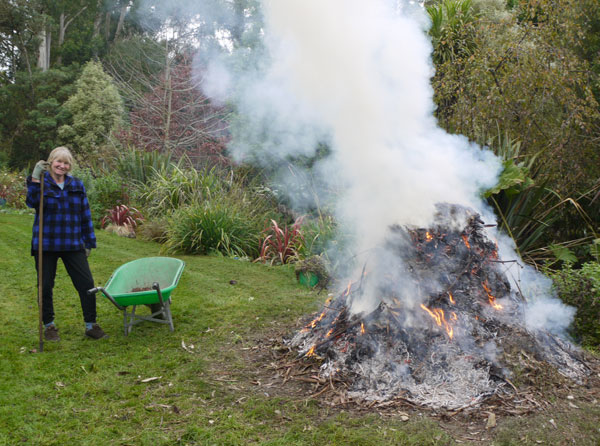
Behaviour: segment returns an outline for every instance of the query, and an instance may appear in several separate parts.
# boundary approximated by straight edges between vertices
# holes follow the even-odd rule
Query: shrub
[[[333,217],[328,215],[320,215],[317,219],[307,219],[303,222],[302,229],[305,242],[300,250],[300,257],[309,257],[313,255],[320,255],[326,252],[329,245],[335,240],[338,235],[338,227]]]
[[[260,230],[256,223],[256,219],[248,209],[241,205],[230,200],[219,199],[181,208],[173,212],[167,234],[166,250],[170,252],[181,252],[193,254],[205,254],[219,252],[229,256],[254,257],[258,254],[258,242]]]
[[[168,228],[169,226],[168,219],[164,217],[144,221],[140,227],[138,232],[142,238],[160,243],[166,243],[168,239]]]
[[[90,169],[79,168],[74,171],[74,175],[78,177],[84,182],[86,189],[94,223],[99,226],[101,218],[105,215],[107,209],[112,209],[114,206],[122,204],[129,205],[129,194],[132,189],[130,183],[127,187],[124,179],[114,172],[94,177]]]
[[[117,205],[107,211],[107,212],[100,222],[102,228],[105,228],[108,224],[112,224],[116,226],[127,226],[131,228],[136,228],[139,222],[143,221],[143,218],[140,212],[135,208],[124,205]]]
[[[332,277],[343,277],[351,273],[355,266],[355,262],[357,258],[351,247],[355,245],[351,234],[340,231],[340,227],[333,217],[324,213],[320,213],[318,217],[309,219],[302,225],[302,230],[305,242],[299,251],[301,258],[307,258],[313,256],[320,256],[326,262],[329,272]]]
[[[503,168],[497,185],[483,193],[499,218],[499,225],[514,241],[520,256],[529,263],[536,264],[553,260],[556,250],[552,248],[554,239],[560,233],[563,239],[562,244],[571,248],[590,242],[590,236],[581,237],[581,233],[594,234],[593,225],[590,218],[576,199],[561,197],[558,193],[547,186],[548,178],[538,172],[534,172],[537,155],[523,155],[520,142],[511,138],[507,133],[502,133],[499,129],[497,138],[490,139],[488,143],[503,160]],[[564,240],[566,231],[556,230],[563,215],[569,211],[576,214],[581,225],[581,232],[574,235],[572,239]]]
[[[203,254],[216,251],[229,255],[248,256],[253,258],[258,255],[258,244],[263,222],[278,216],[276,203],[271,192],[260,187],[244,171],[228,168],[211,167],[200,170],[173,165],[171,173],[157,172],[151,180],[142,187],[139,197],[145,204],[145,214],[149,219],[160,223],[148,223],[147,236],[156,239],[165,239],[166,250]],[[160,229],[168,227],[165,231]]]
[[[171,154],[164,154],[158,151],[152,151],[148,152],[139,150],[132,146],[127,146],[114,157],[115,169],[118,174],[123,178],[127,178],[141,184],[146,184],[153,178],[156,172],[169,173],[173,170],[175,164],[173,164]]]
[[[564,302],[577,308],[572,328],[572,335],[585,346],[598,348],[600,344],[600,262],[587,262],[579,269],[575,269],[571,263],[566,263],[561,270],[554,273],[550,273],[559,296]]]
[[[286,224],[282,229],[275,220],[271,220],[270,226],[263,231],[264,236],[260,243],[260,253],[257,260],[265,262],[286,264],[291,263],[299,258],[299,252],[304,243],[304,238],[301,231],[301,225],[304,217],[299,217],[289,228]]]
[[[141,198],[146,204],[146,209],[149,216],[158,217],[168,215],[175,210],[183,206],[200,203],[204,200],[221,194],[226,191],[227,187],[216,168],[208,169],[201,171],[174,166],[172,172],[165,171],[157,172],[151,180],[142,188]]]
[[[102,65],[99,61],[88,61],[84,67],[80,77],[76,82],[76,92],[63,104],[62,108],[69,112],[72,118],[69,124],[62,125],[57,131],[62,141],[70,146],[75,153],[81,154],[94,151],[105,143],[109,135],[121,125],[124,112],[122,99],[110,76],[104,72]]]
[[[4,205],[17,209],[22,209],[26,208],[25,200],[26,198],[26,188],[25,183],[26,179],[23,174],[2,170],[0,173],[0,200],[5,201]]]

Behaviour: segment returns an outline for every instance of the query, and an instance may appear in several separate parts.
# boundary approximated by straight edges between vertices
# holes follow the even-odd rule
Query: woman
[[[87,195],[82,181],[68,174],[73,164],[72,154],[67,147],[57,147],[51,152],[47,161],[38,161],[31,176],[27,178],[27,195],[26,202],[29,207],[36,209],[36,214],[34,222],[31,252],[36,261],[36,271],[38,267],[39,222],[40,184],[42,177],[44,182],[44,195],[42,249],[42,317],[44,325],[44,338],[49,341],[59,341],[60,337],[54,321],[53,290],[58,259],[61,259],[79,295],[85,324],[85,335],[93,339],[99,339],[107,336],[96,322],[96,298],[94,294],[88,295],[87,291],[95,286],[87,259],[92,249],[96,247],[96,240]]]

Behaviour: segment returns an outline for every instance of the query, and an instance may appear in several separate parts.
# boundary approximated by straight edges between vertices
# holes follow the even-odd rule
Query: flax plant
[[[548,186],[543,172],[535,168],[535,161],[540,154],[530,155],[522,155],[520,142],[510,138],[508,134],[498,131],[498,137],[488,142],[502,159],[504,168],[497,185],[484,194],[500,219],[500,226],[514,241],[518,252],[523,259],[532,264],[551,262],[556,258],[557,247],[570,248],[587,244],[595,237],[592,221],[580,204],[578,200],[570,197],[564,198]],[[588,228],[589,236],[578,237],[558,243],[554,243],[556,226],[569,206],[578,215],[581,222]]]

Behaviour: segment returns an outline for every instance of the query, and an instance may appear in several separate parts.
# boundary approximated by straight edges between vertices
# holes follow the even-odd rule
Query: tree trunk
[[[233,5],[234,13],[234,19],[235,21],[231,29],[232,38],[234,42],[235,47],[240,47],[242,43],[242,39],[245,27],[245,0],[235,0]]]
[[[67,17],[63,10],[60,15],[59,24],[59,33],[58,46],[59,52],[64,42],[66,31],[67,29],[77,16],[84,12],[88,8],[85,6],[80,10],[71,18],[67,22]],[[58,65],[62,64],[62,57],[60,52],[56,60]]]
[[[172,108],[172,85],[170,69],[170,58],[168,46],[168,38],[166,41],[166,54],[165,85],[165,99],[164,97],[166,113],[164,132],[164,138],[163,149],[166,154],[171,154],[170,133],[171,118]]]
[[[110,11],[107,11],[105,17],[105,38],[107,42],[110,41],[110,35],[111,19],[111,15]]]
[[[57,65],[61,65],[62,63],[62,56],[60,53],[60,48],[61,48],[64,41],[66,31],[65,20],[66,17],[64,12],[61,12],[59,20],[59,28],[58,45],[58,49],[59,53],[57,59]]]
[[[102,21],[102,10],[103,0],[98,0],[97,3],[97,10],[96,15],[93,26],[94,31],[93,32],[93,38],[97,38],[100,34],[100,29]]]
[[[125,15],[127,14],[127,10],[129,6],[129,2],[125,2],[125,3],[121,8],[119,19],[115,33],[114,39],[116,40],[118,38],[122,31],[124,22]]]
[[[18,37],[21,43],[21,47],[23,50],[25,56],[25,60],[28,73],[29,77],[29,82],[31,90],[31,99],[33,103],[35,96],[35,90],[33,84],[32,77],[32,72],[29,55],[27,49],[27,47],[24,42],[21,34],[19,34]],[[17,66],[16,62],[14,62],[13,66]]]
[[[48,70],[50,65],[51,37],[51,32],[49,27],[45,26],[41,32],[38,59],[37,66],[44,72]]]
[[[59,47],[64,43],[64,39],[67,25],[65,25],[65,22],[66,16],[64,12],[61,12],[59,20],[59,36],[58,45]]]

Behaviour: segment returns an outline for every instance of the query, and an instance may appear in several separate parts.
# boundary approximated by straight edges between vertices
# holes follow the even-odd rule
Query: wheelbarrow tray
[[[105,287],[99,287],[88,290],[88,294],[94,294],[99,291],[119,309],[123,312],[123,319],[125,335],[129,334],[133,325],[146,321],[168,324],[171,330],[175,330],[170,309],[171,299],[171,293],[178,283],[184,267],[185,263],[179,259],[167,257],[149,257],[135,260],[127,263],[118,268],[111,276]],[[153,313],[149,316],[136,314],[137,305],[149,305]]]
[[[114,272],[104,288],[106,292],[110,294],[118,304],[124,307],[134,305],[147,305],[160,303],[158,292],[153,288],[153,284],[158,283],[163,300],[169,300],[172,291],[176,288],[184,268],[185,264],[182,260],[169,257],[149,257],[135,260],[122,265]]]

